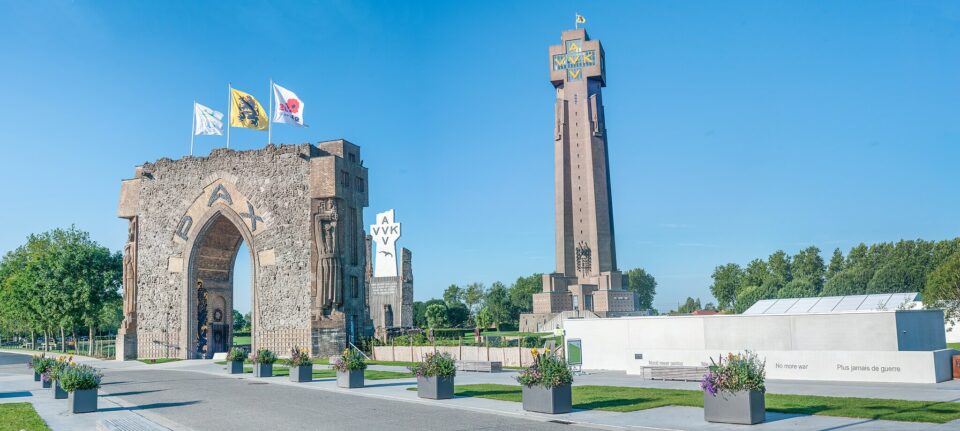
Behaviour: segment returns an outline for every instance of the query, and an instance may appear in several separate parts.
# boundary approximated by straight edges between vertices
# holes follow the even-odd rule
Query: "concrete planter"
[[[68,399],[68,393],[60,387],[58,380],[54,380],[52,390],[53,388],[52,394],[53,392],[54,399]]]
[[[337,371],[337,386],[341,388],[362,388],[364,385],[364,370],[351,370],[346,372]]]
[[[42,379],[41,384],[42,382],[42,388],[47,389],[51,388],[52,386],[52,379],[48,378],[45,380]]]
[[[97,411],[98,389],[88,389],[86,390],[77,390],[71,393],[69,397],[69,412],[74,414],[81,413],[88,413]]]
[[[739,391],[734,393],[722,391],[713,396],[704,391],[704,419],[709,422],[740,424],[746,424],[750,425],[765,422],[765,402],[764,393],[757,391]]]
[[[253,364],[254,377],[273,377],[273,364],[256,363],[258,364]]]
[[[229,361],[228,374],[243,374],[244,370],[244,361]]]
[[[34,380],[35,382],[39,382],[41,381],[41,377],[40,373],[34,372]]]
[[[417,390],[419,398],[434,399],[451,399],[454,395],[454,377],[442,377],[435,376],[431,377],[417,377]]]
[[[548,388],[541,386],[522,386],[522,397],[523,409],[527,411],[551,414],[568,413],[572,411],[572,394],[571,385],[567,384],[552,388]]]
[[[308,382],[312,381],[312,374],[313,368],[312,364],[308,365],[304,365],[296,367],[289,367],[289,377],[291,382]]]

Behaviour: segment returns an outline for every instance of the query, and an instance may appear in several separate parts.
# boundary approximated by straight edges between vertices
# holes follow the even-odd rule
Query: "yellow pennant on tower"
[[[269,120],[268,116],[259,102],[251,95],[245,92],[235,89],[231,89],[230,126],[233,127],[248,128],[263,131],[268,130]]]

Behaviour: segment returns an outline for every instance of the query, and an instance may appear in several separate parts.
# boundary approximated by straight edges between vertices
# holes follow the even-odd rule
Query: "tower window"
[[[350,185],[350,174],[346,170],[342,170],[344,171],[341,171],[341,185],[344,187],[349,187]]]

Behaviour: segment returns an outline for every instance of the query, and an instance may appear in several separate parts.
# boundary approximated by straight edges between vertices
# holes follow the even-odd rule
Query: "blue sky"
[[[690,295],[708,299],[712,267],[731,261],[743,263],[782,248],[791,254],[813,243],[828,253],[836,247],[906,238],[951,239],[960,233],[960,203],[955,197],[960,171],[960,3],[907,1],[593,2],[234,2],[40,2],[8,4],[0,16],[0,126],[3,151],[0,161],[0,252],[14,249],[28,234],[75,223],[107,247],[121,249],[126,223],[115,217],[120,179],[130,177],[136,163],[187,154],[192,100],[224,110],[227,82],[266,101],[270,77],[301,95],[309,128],[275,127],[274,142],[303,143],[343,137],[359,145],[370,174],[368,225],[376,212],[394,207],[404,227],[399,244],[413,250],[417,300],[438,296],[449,283],[510,281],[521,275],[553,270],[552,120],[554,95],[549,81],[547,50],[572,23],[576,10],[586,16],[589,35],[605,44],[608,86],[604,90],[620,269],[644,267],[659,279],[656,307],[666,310]],[[250,150],[266,144],[265,133],[236,129],[231,146]],[[224,144],[223,138],[198,137],[198,154]],[[244,308],[244,289],[238,289],[238,308]],[[244,280],[246,264],[241,258],[238,279]]]

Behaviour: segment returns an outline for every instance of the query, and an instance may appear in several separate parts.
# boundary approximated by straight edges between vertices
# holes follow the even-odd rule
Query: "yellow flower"
[[[531,354],[535,357],[539,355],[539,352],[537,348],[535,347],[531,349]]]

